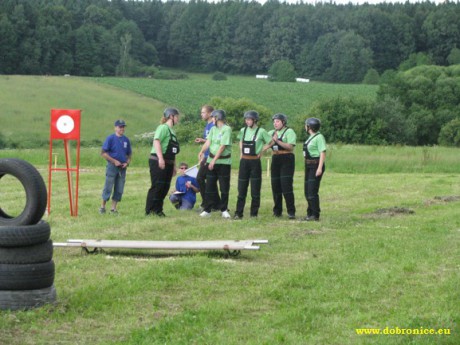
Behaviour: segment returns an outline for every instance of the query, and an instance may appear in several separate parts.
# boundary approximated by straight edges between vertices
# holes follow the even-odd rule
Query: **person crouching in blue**
[[[189,176],[185,173],[189,166],[185,163],[180,163],[179,170],[180,176],[176,179],[175,189],[169,198],[176,208],[180,210],[192,210],[195,204],[196,200],[196,195],[200,190],[196,178]]]

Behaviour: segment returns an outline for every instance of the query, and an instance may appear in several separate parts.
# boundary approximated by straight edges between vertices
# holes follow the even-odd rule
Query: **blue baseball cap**
[[[114,126],[121,127],[125,127],[126,125],[125,121],[120,119],[115,121]]]

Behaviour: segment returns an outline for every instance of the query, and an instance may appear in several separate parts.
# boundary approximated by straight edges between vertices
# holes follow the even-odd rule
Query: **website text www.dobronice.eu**
[[[388,327],[382,328],[356,328],[355,331],[357,335],[451,335],[451,328],[427,328],[423,327],[415,328],[410,328]]]

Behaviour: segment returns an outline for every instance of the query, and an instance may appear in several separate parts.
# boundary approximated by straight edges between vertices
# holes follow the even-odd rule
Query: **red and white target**
[[[51,109],[51,140],[56,139],[65,139],[80,140],[80,124],[81,110]]]

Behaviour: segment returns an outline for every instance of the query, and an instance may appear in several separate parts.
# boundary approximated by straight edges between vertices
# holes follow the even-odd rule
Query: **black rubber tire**
[[[50,232],[51,232],[49,224],[45,221],[41,221],[35,225],[17,226],[0,226],[0,247],[15,247],[28,246],[47,242],[50,238]]]
[[[57,295],[54,285],[51,286],[46,288],[40,289],[17,291],[6,290],[2,291],[0,289],[0,310],[25,310],[42,306],[46,304],[55,303]]]
[[[18,247],[0,247],[0,264],[25,264],[42,263],[47,262],[52,260],[53,252],[53,245],[52,240],[47,240],[49,241],[43,243],[30,246]]]
[[[36,224],[43,217],[47,204],[47,191],[46,186],[42,177],[35,167],[29,163],[23,160],[11,158],[7,158],[3,159],[0,159],[0,179],[5,175],[9,174],[17,178],[24,187],[26,195],[26,203],[23,211],[16,217],[10,216],[0,208],[0,225],[6,226],[29,225]]]
[[[29,264],[0,264],[0,290],[25,290],[40,289],[49,287],[54,283],[55,267],[53,260],[45,263]]]

